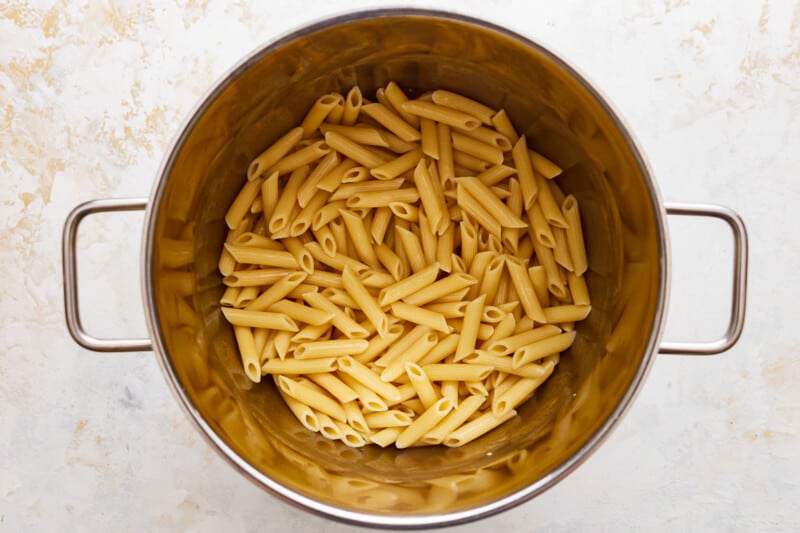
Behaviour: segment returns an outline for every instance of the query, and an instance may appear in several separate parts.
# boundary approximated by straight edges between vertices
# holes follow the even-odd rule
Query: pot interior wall
[[[574,458],[612,417],[646,363],[663,285],[663,253],[652,191],[648,188],[640,161],[606,110],[556,59],[510,36],[463,21],[430,17],[393,15],[318,28],[275,44],[240,67],[212,96],[176,145],[156,198],[151,287],[164,355],[169,369],[201,419],[241,458],[272,481],[265,482],[285,495],[290,491],[347,510],[379,514],[408,515],[457,511],[493,502],[527,486],[530,492],[543,485],[559,466]],[[563,356],[554,376],[519,411],[519,417],[463,448],[431,447],[398,451],[370,446],[354,450],[303,429],[284,405],[269,379],[255,386],[244,376],[231,329],[220,314],[218,300],[224,289],[216,265],[226,230],[224,212],[243,182],[249,161],[300,120],[316,97],[331,90],[343,93],[357,83],[368,96],[392,79],[413,92],[445,87],[499,108],[505,108],[519,132],[527,134],[530,144],[565,169],[558,183],[580,201],[590,263],[587,279],[594,309],[579,327],[575,346]],[[169,256],[175,240],[190,241],[196,259],[189,266],[174,268]]]

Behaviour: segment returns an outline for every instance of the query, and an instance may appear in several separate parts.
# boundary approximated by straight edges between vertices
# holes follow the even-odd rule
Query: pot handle
[[[695,204],[669,203],[665,205],[667,215],[710,217],[720,219],[727,223],[733,232],[734,243],[732,301],[730,318],[727,330],[722,337],[716,340],[707,342],[662,342],[658,352],[668,354],[701,355],[711,355],[723,352],[732,347],[740,338],[744,325],[746,301],[748,250],[748,241],[746,228],[742,219],[736,212],[726,207],[707,204]]]
[[[75,341],[83,347],[93,351],[106,352],[147,351],[152,349],[151,340],[146,338],[140,339],[104,339],[93,336],[84,330],[80,318],[77,279],[76,244],[79,225],[86,216],[98,213],[121,211],[134,211],[146,209],[148,198],[125,198],[123,199],[108,199],[88,201],[77,206],[71,211],[65,222],[62,237],[62,258],[65,312],[68,330]]]

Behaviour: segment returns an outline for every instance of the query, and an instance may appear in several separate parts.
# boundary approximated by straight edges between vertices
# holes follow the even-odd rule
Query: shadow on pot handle
[[[665,203],[667,215],[709,217],[720,219],[727,223],[733,232],[734,241],[732,298],[731,313],[727,329],[723,336],[717,340],[705,342],[662,342],[659,348],[659,353],[670,354],[697,355],[712,355],[721,353],[735,345],[742,333],[745,317],[747,281],[748,243],[746,228],[740,216],[734,211],[726,207],[715,205],[703,204]]]
[[[93,351],[106,352],[147,351],[152,349],[151,340],[147,338],[137,339],[104,339],[93,336],[84,330],[80,318],[77,279],[76,244],[78,228],[85,217],[92,214],[109,212],[145,210],[148,202],[148,198],[128,198],[124,199],[108,199],[88,201],[79,205],[72,210],[65,221],[62,237],[62,259],[66,323],[69,331],[74,340],[83,347]]]

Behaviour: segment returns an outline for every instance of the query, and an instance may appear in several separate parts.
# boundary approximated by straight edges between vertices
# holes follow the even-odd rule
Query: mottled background
[[[100,355],[81,350],[71,341],[64,326],[59,246],[62,223],[73,205],[92,198],[148,195],[161,157],[186,114],[225,70],[260,43],[324,15],[381,3],[360,1],[218,2],[113,0],[57,2],[4,0],[0,8],[0,531],[347,531],[351,529],[298,511],[262,492],[229,468],[197,435],[171,397],[151,353]],[[497,517],[451,531],[790,530],[800,524],[800,350],[798,344],[800,241],[800,3],[793,1],[690,2],[686,0],[533,2],[497,0],[437,3],[501,24],[552,46],[596,82],[626,117],[649,157],[666,200],[722,203],[738,209],[748,224],[752,244],[748,320],[741,342],[727,354],[707,359],[659,356],[640,397],[617,431],[584,466],[545,495]],[[89,218],[80,235],[82,301],[89,330],[106,335],[144,335],[138,280],[141,213]],[[671,220],[674,271],[668,338],[711,338],[723,330],[729,303],[731,239],[724,227],[713,222]]]

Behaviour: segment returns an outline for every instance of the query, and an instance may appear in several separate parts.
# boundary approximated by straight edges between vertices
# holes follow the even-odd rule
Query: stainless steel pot
[[[536,42],[486,22],[454,14],[419,10],[378,10],[345,15],[302,28],[258,50],[224,76],[194,111],[171,147],[149,199],[98,200],[78,206],[66,221],[63,240],[66,317],[70,332],[80,345],[95,351],[155,350],[172,391],[201,434],[227,461],[253,482],[287,501],[322,515],[356,524],[404,528],[446,525],[474,520],[510,508],[546,490],[575,469],[606,438],[634,399],[657,352],[701,355],[725,351],[737,341],[744,323],[747,249],[746,229],[736,212],[715,205],[663,205],[640,149],[612,107],[580,73]],[[578,326],[578,340],[541,391],[520,409],[520,416],[464,448],[352,449],[302,429],[269,384],[252,385],[244,376],[229,326],[221,317],[217,303],[223,289],[216,262],[226,231],[223,215],[243,182],[249,160],[300,120],[317,95],[358,85],[368,92],[392,80],[412,89],[448,88],[508,111],[519,131],[529,135],[537,148],[565,169],[560,184],[580,200],[590,262],[588,281],[594,307],[589,319]],[[85,332],[80,323],[76,280],[75,239],[80,221],[92,212],[146,209],[142,251],[142,286],[150,339],[98,339]],[[731,317],[727,332],[716,342],[660,344],[670,277],[666,214],[717,217],[730,225],[734,236],[734,279]]]

